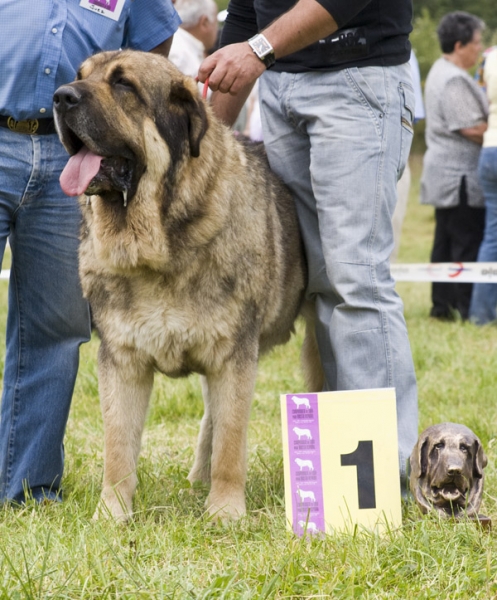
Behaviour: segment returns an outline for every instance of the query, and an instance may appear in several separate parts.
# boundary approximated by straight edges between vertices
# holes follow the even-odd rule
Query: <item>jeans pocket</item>
[[[382,67],[366,67],[362,68],[355,67],[344,70],[348,85],[354,92],[361,104],[365,107],[372,118],[375,125],[378,136],[381,137],[383,129],[383,118],[388,106],[387,89],[385,79],[385,69]]]
[[[413,137],[414,107],[415,99],[414,92],[410,84],[404,82],[400,82],[399,85],[400,110],[401,122],[401,147],[399,167],[398,168],[399,178],[402,176],[408,159]]]

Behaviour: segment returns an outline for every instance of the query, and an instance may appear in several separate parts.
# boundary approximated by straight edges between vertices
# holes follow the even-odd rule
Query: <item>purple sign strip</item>
[[[116,7],[117,1],[118,0],[89,0],[90,4],[92,4],[100,7],[110,11],[110,12],[114,12]]]
[[[292,496],[293,529],[296,534],[302,536],[305,530],[311,533],[325,530],[319,431],[318,398],[317,394],[286,394],[290,471],[290,480]]]

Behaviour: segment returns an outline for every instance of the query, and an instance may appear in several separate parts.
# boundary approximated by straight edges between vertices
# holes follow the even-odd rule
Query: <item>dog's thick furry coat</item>
[[[82,64],[77,81],[56,91],[56,123],[62,142],[72,156],[84,146],[105,159],[81,200],[83,220],[80,254],[80,277],[101,341],[99,353],[99,384],[105,431],[103,501],[112,516],[125,520],[131,512],[141,438],[155,370],[175,378],[195,372],[202,376],[205,408],[194,465],[188,479],[211,484],[207,510],[217,518],[234,518],[245,513],[246,434],[259,354],[289,339],[296,318],[303,308],[306,270],[293,201],[287,190],[270,171],[264,154],[258,147],[241,143],[215,117],[199,95],[194,81],[185,77],[167,60],[154,54],[126,51],[97,54]],[[322,373],[312,333],[306,338],[304,360],[309,388],[320,389]]]

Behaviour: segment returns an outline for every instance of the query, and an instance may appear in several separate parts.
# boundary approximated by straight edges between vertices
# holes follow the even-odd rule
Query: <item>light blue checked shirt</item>
[[[0,115],[13,117],[17,120],[52,117],[52,99],[54,92],[60,85],[72,81],[81,62],[90,55],[102,50],[114,50],[125,47],[147,51],[151,50],[173,35],[181,22],[170,0],[0,0]],[[121,10],[118,20],[111,19]]]

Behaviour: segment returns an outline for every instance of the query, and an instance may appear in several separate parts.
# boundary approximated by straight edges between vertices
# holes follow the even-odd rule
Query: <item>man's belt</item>
[[[13,132],[30,135],[41,135],[52,134],[56,132],[54,120],[53,118],[36,119],[30,119],[18,121],[13,118],[14,117],[0,115],[0,126],[9,129]]]

